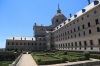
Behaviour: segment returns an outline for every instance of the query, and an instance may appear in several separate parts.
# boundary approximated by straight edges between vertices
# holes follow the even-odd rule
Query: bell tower
[[[57,12],[51,20],[52,21],[52,25],[54,28],[60,24],[61,23],[65,21],[66,20],[68,19],[62,14],[58,3],[58,7]]]

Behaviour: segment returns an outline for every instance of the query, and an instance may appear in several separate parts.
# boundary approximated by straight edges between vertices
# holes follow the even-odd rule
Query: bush
[[[62,63],[61,59],[54,59],[50,60],[44,60],[40,62],[38,62],[36,63],[40,65],[44,65],[53,64]]]
[[[38,57],[37,62],[41,62],[41,59],[39,58]]]
[[[84,61],[85,59],[84,55],[83,57],[78,57],[78,61]]]
[[[98,54],[99,55],[95,54],[91,54],[90,57],[91,58],[100,59],[100,55]]]
[[[63,55],[67,55],[67,51],[66,50],[63,54]]]
[[[68,59],[66,57],[62,56],[61,58],[63,62],[67,61]]]
[[[86,60],[89,60],[90,56],[90,53],[87,51],[86,50],[83,54],[86,58]]]

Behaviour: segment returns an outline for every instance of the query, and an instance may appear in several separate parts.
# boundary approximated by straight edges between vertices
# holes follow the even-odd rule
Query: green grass
[[[14,61],[0,61],[0,66],[9,66],[9,64],[10,64]]]

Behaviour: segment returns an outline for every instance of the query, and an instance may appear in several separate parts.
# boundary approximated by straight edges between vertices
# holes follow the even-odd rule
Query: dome
[[[54,17],[65,16],[61,13],[58,13],[54,15]]]

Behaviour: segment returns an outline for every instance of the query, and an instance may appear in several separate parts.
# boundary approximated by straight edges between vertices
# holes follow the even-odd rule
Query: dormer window
[[[69,22],[71,19],[68,19]]]
[[[99,2],[100,1],[94,1],[94,5],[97,5]]]
[[[62,26],[61,24],[60,27]]]
[[[74,15],[74,18],[78,17],[76,16],[78,15]]]
[[[85,9],[82,9],[82,13],[86,12],[85,11]]]
[[[63,23],[66,24],[66,22]]]

